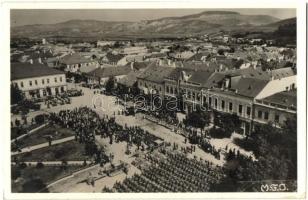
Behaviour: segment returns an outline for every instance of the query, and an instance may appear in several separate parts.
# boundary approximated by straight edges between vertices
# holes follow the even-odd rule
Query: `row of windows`
[[[229,102],[229,111],[232,112],[233,110],[233,103],[231,102]],[[221,102],[221,107],[224,111],[225,107],[225,102],[223,99]]]
[[[257,117],[260,119],[269,120],[269,112],[265,111],[266,112],[263,112],[259,110],[257,114]],[[275,121],[279,121],[280,116],[278,115],[280,114],[275,114]]]
[[[243,112],[243,105],[238,105],[238,112],[241,116]],[[250,116],[251,114],[251,107],[247,106],[246,109],[246,115]],[[233,110],[233,103],[231,102],[229,102],[228,107],[229,111],[232,112]],[[218,100],[216,97],[214,100],[214,108],[217,109],[218,107]],[[222,100],[221,103],[221,107],[224,111],[226,105],[224,104],[226,104],[224,100]],[[209,105],[212,105],[212,97],[207,98],[209,99]]]
[[[160,93],[162,90],[162,88],[161,87],[157,88],[156,85],[153,85],[153,89],[155,90],[159,89]],[[146,83],[144,83],[144,87],[148,88],[148,84]],[[139,86],[142,87],[143,86],[142,82],[139,82]],[[152,86],[150,83],[149,87],[151,88]]]
[[[34,82],[31,80],[29,80],[29,86],[32,86],[34,83],[34,85],[38,85],[38,80],[34,80]],[[24,83],[22,80],[20,83],[20,87],[22,88],[24,87]],[[50,79],[48,77],[46,80],[47,85],[48,84],[50,83]],[[41,79],[42,86],[43,85],[45,84],[45,79]],[[55,77],[54,80],[55,83],[59,82],[58,81],[57,77]],[[59,80],[61,82],[63,81],[62,77],[60,77]]]

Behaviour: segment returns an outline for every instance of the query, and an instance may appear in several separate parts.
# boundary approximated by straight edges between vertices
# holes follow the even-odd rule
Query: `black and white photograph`
[[[10,130],[8,143],[10,147],[9,180],[11,193],[227,193],[275,193],[296,193],[299,187],[298,154],[298,110],[305,108],[298,104],[298,70],[306,66],[298,66],[297,43],[297,7],[283,8],[220,8],[197,8],[69,9],[10,9],[10,68]]]

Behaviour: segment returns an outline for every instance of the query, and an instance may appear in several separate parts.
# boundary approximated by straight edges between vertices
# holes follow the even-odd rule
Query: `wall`
[[[274,107],[262,104],[257,104],[259,103],[255,104],[255,119],[254,121],[261,123],[267,123],[272,122],[272,123],[276,122],[278,126],[282,126],[288,118],[296,118],[297,114],[296,115],[296,111],[292,111],[283,109],[279,109]],[[264,118],[265,114],[265,112],[268,112],[268,119],[266,119]],[[279,121],[276,121],[275,119],[275,115],[279,115]],[[262,113],[262,115],[260,119],[258,116],[258,112],[261,111]]]
[[[21,91],[26,91],[40,89],[48,87],[55,87],[62,86],[66,85],[66,78],[65,74],[58,74],[60,75],[55,75],[38,77],[21,79],[12,81],[13,83],[17,83],[18,87]],[[32,81],[32,86],[30,86],[30,81]],[[57,82],[55,82],[55,78],[57,78]],[[49,79],[49,83],[47,83],[47,79]],[[37,82],[37,84],[35,84],[35,79]],[[44,84],[43,85],[42,80],[44,80]],[[23,83],[23,87],[22,88],[21,83]],[[62,81],[60,81],[60,78],[62,78]]]

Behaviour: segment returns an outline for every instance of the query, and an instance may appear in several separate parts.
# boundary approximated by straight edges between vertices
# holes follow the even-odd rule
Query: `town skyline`
[[[147,20],[156,20],[161,18],[172,17],[179,17],[183,16],[196,14],[208,11],[226,11],[237,12],[242,15],[266,15],[274,17],[280,20],[296,17],[296,9],[278,9],[276,8],[272,9],[268,8],[264,9],[244,8],[231,9],[214,8],[210,9],[111,9],[72,9],[70,10],[66,9],[62,10],[46,9],[16,9],[11,10],[11,27],[19,26],[41,24],[55,24],[64,22],[72,20],[87,20],[110,21],[119,21],[135,22]],[[82,12],[82,15],[79,14]]]

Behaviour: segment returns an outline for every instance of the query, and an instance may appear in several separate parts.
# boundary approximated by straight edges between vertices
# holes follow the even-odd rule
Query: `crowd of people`
[[[126,141],[131,144],[135,144],[139,149],[144,150],[147,148],[151,148],[155,146],[155,141],[160,138],[157,137],[137,126],[128,127],[126,124],[123,126],[115,122],[115,118],[107,115],[100,116],[94,111],[88,107],[80,107],[73,110],[63,110],[58,113],[52,113],[50,116],[51,121],[61,125],[62,126],[67,128],[71,128],[75,131],[76,135],[75,134],[76,139],[82,143],[87,142],[93,143],[95,139],[95,135],[99,135],[103,138],[109,138],[109,143]]]
[[[208,192],[213,185],[217,184],[224,175],[223,168],[215,166],[208,162],[202,162],[194,159],[190,159],[180,153],[167,151],[165,155],[160,158],[154,155],[148,154],[145,159],[152,164],[145,169],[142,169],[142,173],[140,175],[136,174],[131,178],[127,178],[121,183],[116,183],[112,189],[104,187],[103,192]]]

